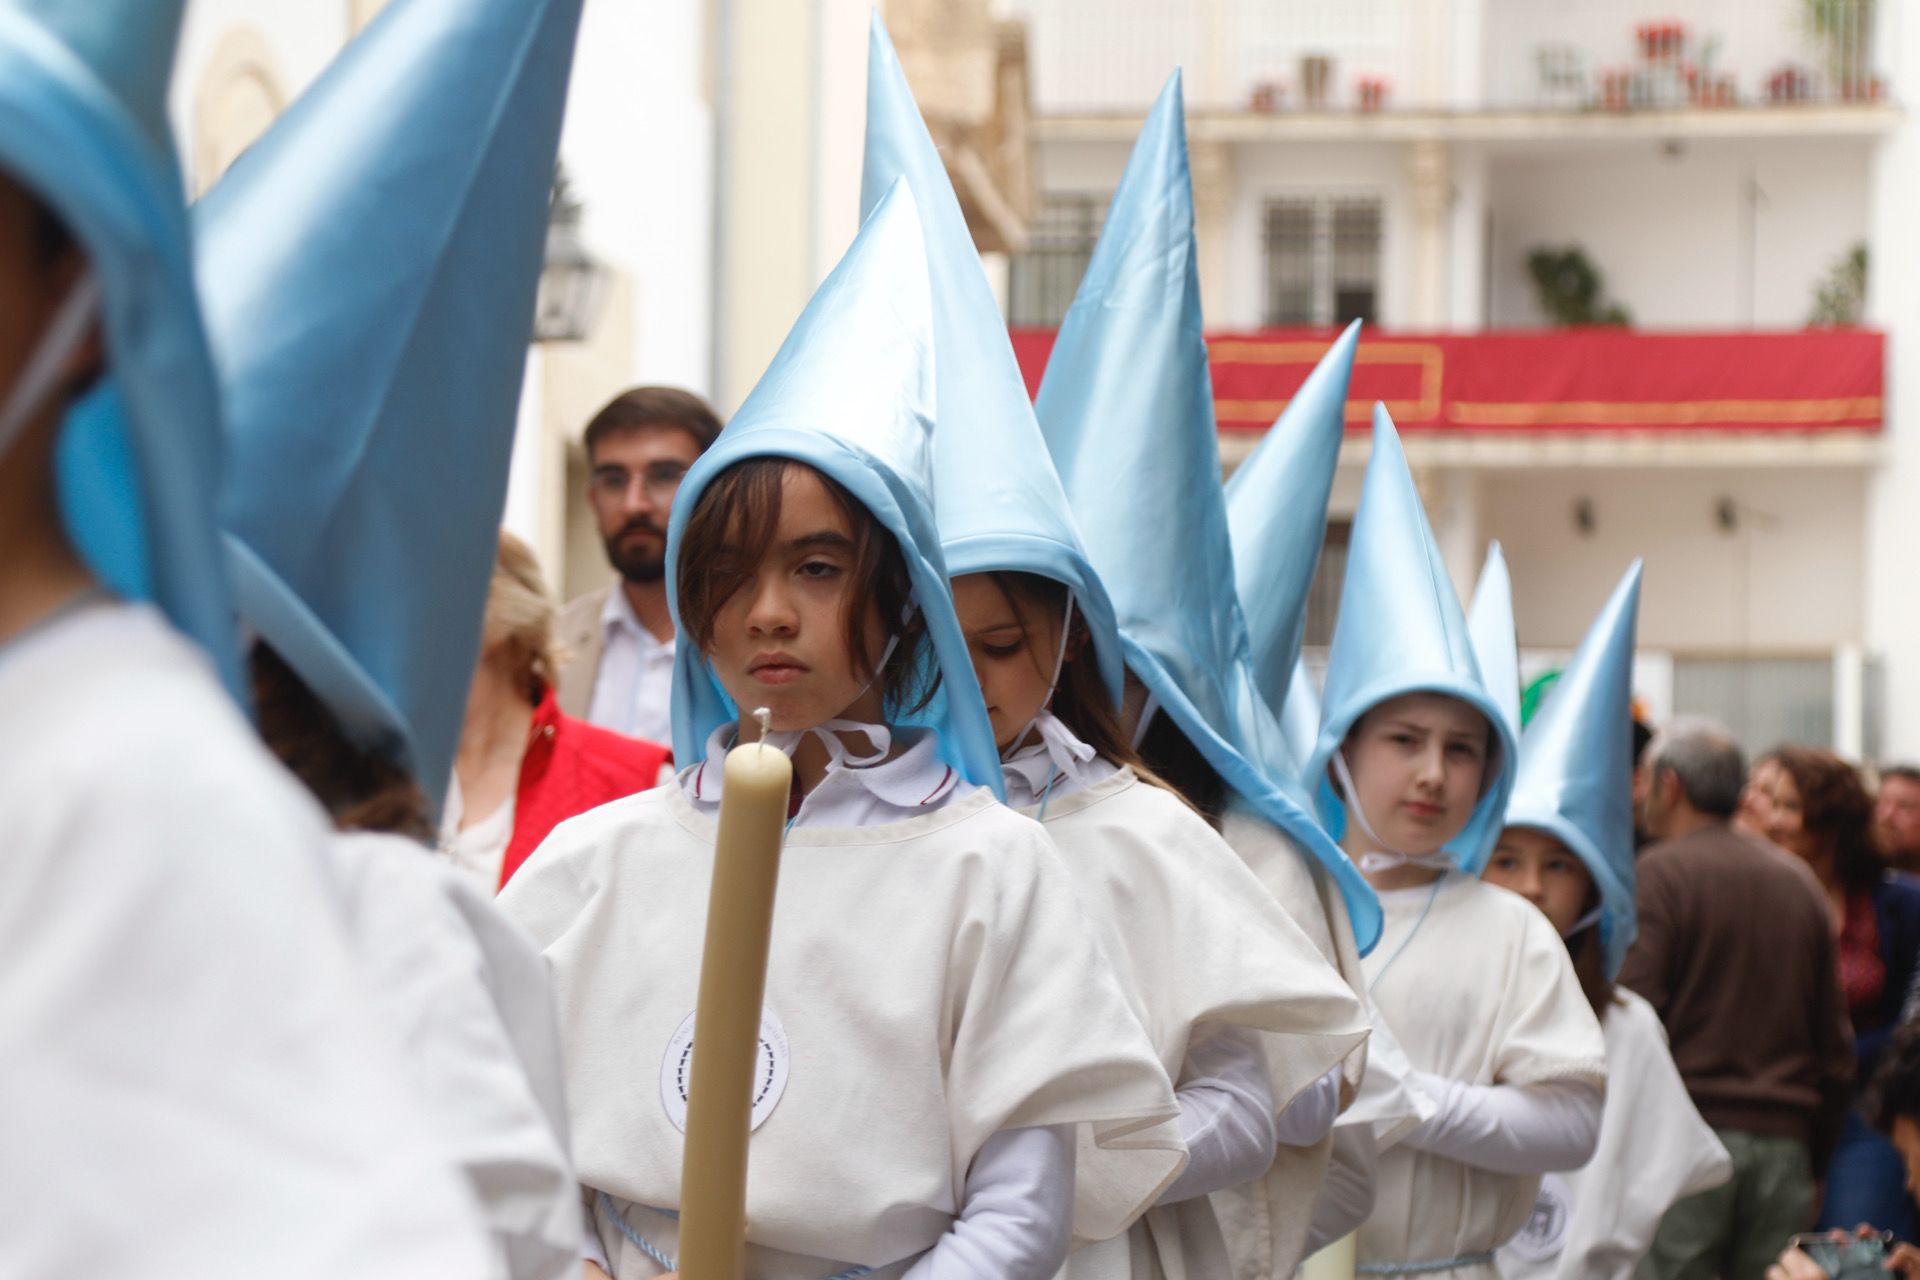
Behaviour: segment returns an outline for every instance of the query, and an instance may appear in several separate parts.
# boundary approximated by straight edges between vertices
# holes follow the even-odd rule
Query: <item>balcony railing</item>
[[[1487,9],[1486,104],[1490,109],[1627,111],[1878,102],[1887,96],[1887,83],[1876,52],[1884,46],[1880,28],[1898,17],[1888,0],[1664,0],[1655,4],[1625,0],[1496,0]]]
[[[1357,349],[1345,417],[1349,430],[1365,430],[1375,401],[1385,403],[1402,432],[1548,435],[1659,432],[1670,436],[1871,433],[1881,430],[1884,416],[1884,335],[1874,330],[1830,328],[1778,332],[1656,333],[1610,328],[1571,328],[1552,331],[1420,334],[1367,330]],[[1207,335],[1216,423],[1225,432],[1263,432],[1276,419],[1334,338],[1329,330],[1278,330]],[[1014,329],[1013,346],[1030,390],[1036,391],[1051,352],[1053,330]]]
[[[1894,47],[1895,0],[1010,0],[1009,9],[1029,22],[1035,106],[1042,113],[1139,112],[1175,66],[1184,68],[1188,111],[1283,113],[1667,110],[1876,102],[1891,92],[1880,51]]]

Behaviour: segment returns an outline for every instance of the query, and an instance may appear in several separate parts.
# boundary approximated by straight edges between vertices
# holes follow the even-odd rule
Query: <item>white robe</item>
[[[1664,1212],[1677,1200],[1723,1184],[1730,1175],[1729,1155],[1695,1108],[1672,1061],[1664,1028],[1654,1010],[1642,997],[1619,987],[1602,1021],[1607,1051],[1608,1082],[1597,1150],[1583,1170],[1546,1176],[1527,1223],[1496,1255],[1503,1280],[1627,1280],[1649,1248]]]
[[[472,1277],[486,1272],[489,1247],[471,1197],[417,1117],[395,1051],[378,1028],[348,947],[321,813],[266,753],[198,654],[146,606],[87,604],[0,648],[0,809],[10,826],[0,869],[0,1082],[0,1276],[314,1277]]]
[[[755,1280],[817,1280],[856,1264],[882,1280],[899,1275],[946,1231],[959,1207],[969,1167],[984,1142],[1002,1129],[1090,1124],[1103,1146],[1133,1149],[1101,1178],[1077,1187],[1075,1233],[1092,1239],[1120,1233],[1182,1168],[1185,1150],[1165,1123],[1175,1115],[1171,1086],[1098,948],[1065,868],[1041,828],[977,790],[917,818],[858,828],[796,827],[787,838],[776,905],[763,1028],[769,1074],[751,1144],[747,1272]],[[560,825],[507,885],[499,902],[531,932],[551,964],[560,1005],[579,1178],[591,1194],[601,1241],[620,1280],[661,1274],[613,1215],[667,1256],[677,1253],[676,1221],[683,1140],[674,1115],[685,1026],[694,1008],[716,829],[676,785],[621,799]]]
[[[1169,792],[1121,770],[1084,789],[1050,798],[1044,824],[1079,886],[1080,895],[1170,1076],[1179,1078],[1196,1024],[1215,1023],[1261,1030],[1275,1113],[1354,1053],[1367,1037],[1367,1015],[1345,981],[1205,821]],[[1126,1236],[1079,1249],[1070,1257],[1067,1274],[1075,1280],[1159,1276],[1180,1280],[1211,1280],[1231,1273],[1226,1241],[1209,1195],[1152,1209]],[[1079,1177],[1096,1176],[1109,1155],[1081,1144]]]
[[[1564,1082],[1605,1088],[1606,1062],[1603,1036],[1574,974],[1563,942],[1540,912],[1521,897],[1471,877],[1449,872],[1432,886],[1381,894],[1385,925],[1380,943],[1363,963],[1372,994],[1416,1069],[1474,1085]],[[1541,1179],[1493,1173],[1403,1145],[1379,1154],[1374,1212],[1360,1231],[1357,1259],[1364,1264],[1430,1263],[1491,1253],[1527,1221]],[[1497,1276],[1490,1261],[1430,1273],[1464,1278]]]
[[[568,1153],[564,1081],[555,1009],[544,962],[530,940],[484,893],[424,845],[395,835],[351,833],[334,838],[355,950],[381,1015],[400,1043],[421,1116],[428,1121],[452,1165],[464,1174],[498,1247],[496,1273],[517,1280],[553,1280],[577,1275],[582,1239],[578,1194]]]
[[[1232,1250],[1233,1280],[1275,1280],[1290,1277],[1307,1252],[1316,1198],[1330,1177],[1365,1186],[1372,1178],[1376,1142],[1386,1145],[1431,1113],[1432,1104],[1406,1082],[1407,1061],[1367,996],[1362,965],[1343,898],[1334,883],[1303,850],[1270,823],[1236,802],[1229,806],[1220,826],[1222,837],[1319,952],[1338,971],[1368,1013],[1372,1037],[1343,1060],[1342,1112],[1333,1134],[1311,1147],[1283,1147],[1265,1180],[1212,1196]]]

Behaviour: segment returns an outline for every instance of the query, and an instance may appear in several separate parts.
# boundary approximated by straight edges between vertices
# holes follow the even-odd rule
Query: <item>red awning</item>
[[[1400,429],[1485,432],[1878,430],[1882,426],[1884,334],[1859,328],[1728,334],[1652,334],[1607,328],[1440,336],[1363,331],[1345,413],[1351,427],[1368,422],[1374,400],[1384,401]],[[1258,431],[1269,427],[1336,335],[1323,330],[1273,330],[1208,336],[1217,422],[1222,429]],[[1036,391],[1055,337],[1052,330],[1016,329],[1012,340],[1030,391]]]

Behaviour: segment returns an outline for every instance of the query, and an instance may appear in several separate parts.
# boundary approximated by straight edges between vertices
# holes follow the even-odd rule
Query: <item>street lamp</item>
[[[564,170],[557,169],[551,198],[542,273],[539,279],[532,339],[537,343],[585,341],[593,328],[604,292],[607,272],[587,251],[580,237],[581,202],[572,195]]]

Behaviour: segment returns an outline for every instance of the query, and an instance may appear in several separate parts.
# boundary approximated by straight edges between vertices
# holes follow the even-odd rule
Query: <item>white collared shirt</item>
[[[909,744],[898,756],[869,766],[831,760],[824,779],[805,795],[791,822],[792,827],[849,828],[882,825],[923,816],[976,790],[937,755],[935,734],[925,730],[896,730],[900,740]],[[720,725],[708,739],[706,760],[681,772],[680,781],[686,796],[703,815],[716,815],[719,809],[725,756],[735,740],[736,726],[730,723]]]
[[[592,723],[625,735],[662,743],[671,741],[671,697],[675,648],[673,636],[660,641],[639,621],[622,587],[617,583],[609,592],[599,620],[603,630],[603,643],[587,719]]]

